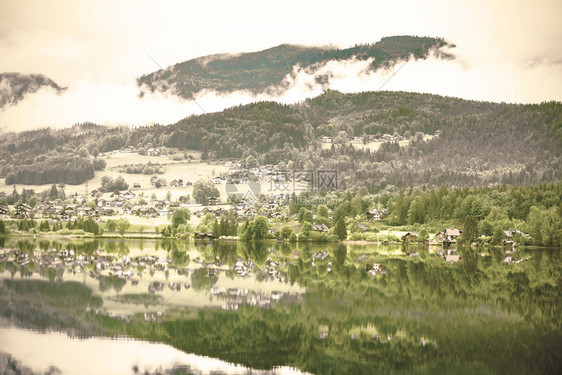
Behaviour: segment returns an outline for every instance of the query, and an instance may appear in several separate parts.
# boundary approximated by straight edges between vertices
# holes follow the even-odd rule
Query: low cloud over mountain
[[[53,89],[58,94],[62,93],[68,88],[59,86],[56,82],[41,74],[31,74],[27,75],[14,72],[12,73],[0,73],[0,109],[3,109],[5,106],[14,105],[21,101],[27,96],[36,92],[42,89]]]

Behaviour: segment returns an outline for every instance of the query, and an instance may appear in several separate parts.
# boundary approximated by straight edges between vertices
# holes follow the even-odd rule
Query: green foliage
[[[289,239],[293,233],[294,233],[292,228],[291,227],[286,225],[287,226],[283,226],[281,230],[281,235],[283,239]]]
[[[115,179],[111,179],[111,178],[107,176],[105,176],[101,179],[102,184],[99,190],[103,192],[110,192],[128,190],[129,186],[121,175]]]
[[[108,219],[105,225],[106,229],[109,231],[116,231],[117,227],[117,221],[113,219]]]
[[[130,223],[127,219],[123,218],[119,218],[116,223],[117,229],[120,235],[123,236],[128,229],[129,229],[131,224]]]
[[[269,223],[266,217],[260,216],[256,216],[250,223],[246,225],[242,234],[241,233],[241,238],[246,239],[257,239],[255,240],[265,239],[269,238]]]
[[[290,45],[282,45],[262,51],[242,54],[225,58],[202,57],[179,63],[168,69],[142,76],[136,81],[141,89],[150,91],[174,89],[174,94],[191,100],[202,89],[210,89],[221,92],[230,92],[240,90],[247,90],[256,94],[264,92],[272,86],[280,86],[296,65],[304,69],[316,70],[318,66],[332,60],[346,60],[354,58],[366,60],[373,57],[372,70],[392,66],[399,60],[407,60],[411,57],[418,59],[427,57],[431,49],[437,49],[448,44],[443,39],[425,37],[397,36],[383,39],[375,44],[359,45],[344,49],[309,47]]]
[[[217,198],[221,195],[218,190],[211,181],[205,180],[198,180],[193,186],[193,197],[196,202],[204,205],[208,205],[208,198]]]
[[[339,240],[343,240],[347,238],[347,232],[344,218],[342,216],[336,223],[334,227],[333,233],[336,235]]]
[[[172,222],[172,226],[177,229],[180,225],[185,225],[190,220],[191,214],[189,210],[185,208],[181,208],[174,210],[171,220]]]
[[[74,157],[55,156],[43,161],[30,165],[22,165],[15,168],[11,173],[7,174],[5,182],[9,185],[15,184],[40,185],[56,182],[57,183],[67,183],[73,185],[78,185],[94,177],[94,168],[88,158]]]
[[[478,224],[477,220],[474,216],[470,215],[465,218],[463,231],[462,235],[462,239],[463,243],[468,244],[475,242],[478,237]]]

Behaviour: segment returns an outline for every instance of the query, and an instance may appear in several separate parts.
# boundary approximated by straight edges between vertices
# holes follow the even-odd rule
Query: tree
[[[99,151],[97,147],[94,147],[92,150],[91,155],[95,157],[93,158],[97,158],[98,154],[99,156]]]
[[[255,157],[251,155],[250,155],[246,158],[245,162],[246,168],[249,169],[253,168],[257,168],[259,167],[259,163]]]
[[[463,237],[463,242],[467,244],[470,244],[475,241],[478,237],[478,222],[477,220],[474,216],[470,215],[466,217],[463,230],[462,239]]]
[[[319,205],[318,208],[318,216],[326,218],[329,218],[329,211],[327,206],[325,205]]]
[[[100,171],[104,170],[107,164],[105,160],[101,159],[96,159],[94,160],[93,160],[92,164],[95,171]]]
[[[424,228],[420,231],[419,236],[419,240],[423,242],[424,244],[429,238],[429,234],[427,230],[427,229]]]
[[[2,220],[0,220],[0,236],[6,235],[7,233],[4,221]]]
[[[125,232],[129,229],[130,225],[131,225],[129,221],[124,218],[120,218],[117,222],[117,228],[120,235],[123,236]]]
[[[37,197],[33,196],[30,198],[29,198],[28,202],[29,206],[34,207],[36,206],[38,199],[37,201]]]
[[[211,181],[203,180],[199,180],[194,184],[193,189],[193,197],[197,203],[203,204],[207,206],[209,198],[217,198],[221,195],[218,190]]]
[[[268,219],[263,216],[256,216],[250,224],[251,231],[252,235],[252,239],[264,239],[268,238],[269,224]]]
[[[347,236],[347,232],[344,218],[342,217],[337,221],[335,226],[334,229],[334,233],[340,240],[344,240]]]
[[[78,152],[79,156],[85,158],[89,157],[89,153],[88,151],[85,147],[81,147]]]
[[[108,219],[105,225],[107,230],[113,232],[111,231],[115,231],[117,228],[117,222],[115,220],[111,219]]]
[[[298,237],[305,237],[301,239],[307,240],[308,238],[312,232],[312,225],[310,222],[306,221],[305,221],[302,226],[301,232],[301,236]]]
[[[410,203],[410,207],[408,211],[408,223],[413,224],[417,223],[422,224],[425,222],[425,208],[422,196],[416,196],[412,202]]]
[[[174,211],[172,215],[171,222],[172,220],[172,226],[177,229],[179,225],[183,225],[187,224],[187,221],[190,220],[191,215],[189,210],[185,208],[179,208]]]
[[[49,200],[53,201],[54,200],[58,198],[58,193],[57,189],[56,184],[53,184],[49,192],[48,196]]]
[[[289,238],[293,232],[292,228],[290,226],[286,225],[287,226],[283,226],[281,230],[281,235],[283,239],[289,239]]]

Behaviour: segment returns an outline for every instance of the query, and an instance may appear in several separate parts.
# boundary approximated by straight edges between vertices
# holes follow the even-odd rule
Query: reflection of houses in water
[[[270,293],[262,292],[250,291],[246,289],[232,288],[227,289],[223,287],[212,287],[210,293],[213,297],[226,301],[221,305],[221,309],[228,310],[237,310],[239,306],[244,304],[265,309],[271,308],[272,304],[281,303],[290,303],[301,300],[301,296],[298,294],[286,292],[274,291]]]

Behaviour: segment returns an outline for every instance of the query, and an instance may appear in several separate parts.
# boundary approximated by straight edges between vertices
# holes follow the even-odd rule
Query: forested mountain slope
[[[41,74],[33,74],[29,75],[17,73],[0,73],[0,110],[7,105],[15,105],[27,95],[34,93],[43,88],[52,88],[58,93],[62,93],[67,88],[59,86],[56,82]]]
[[[450,44],[439,38],[405,36],[385,37],[375,44],[359,45],[345,49],[326,47],[308,47],[292,45],[282,45],[258,52],[235,54],[219,54],[196,58],[140,77],[137,81],[142,93],[146,91],[157,91],[169,93],[190,99],[203,90],[223,92],[231,92],[239,90],[247,90],[255,94],[283,90],[286,83],[284,79],[297,67],[311,72],[330,61],[340,61],[353,59],[362,60],[372,59],[369,69],[374,70],[384,67],[388,67],[402,60],[427,58],[432,51],[442,58],[453,58],[439,49]]]
[[[370,92],[351,94],[328,91],[321,96],[293,105],[284,105],[272,102],[260,102],[231,108],[222,112],[189,117],[171,125],[134,128],[110,128],[89,124],[77,125],[70,129],[58,130],[46,129],[30,132],[6,134],[0,142],[1,176],[20,175],[20,169],[35,169],[37,163],[63,155],[74,158],[82,146],[83,154],[109,151],[129,145],[142,149],[159,146],[201,151],[205,159],[244,159],[253,154],[261,163],[300,168],[327,168],[340,170],[343,186],[367,185],[371,190],[381,188],[389,184],[400,186],[421,185],[479,186],[498,183],[518,184],[560,180],[562,176],[562,104],[557,102],[529,105],[504,104],[470,101],[434,95],[399,92]],[[379,142],[378,147],[362,149],[361,142],[350,143],[356,136],[371,143],[385,134],[404,137],[400,144],[396,141]],[[323,136],[332,137],[332,145],[320,144]],[[422,140],[422,134],[435,135],[431,140]]]

